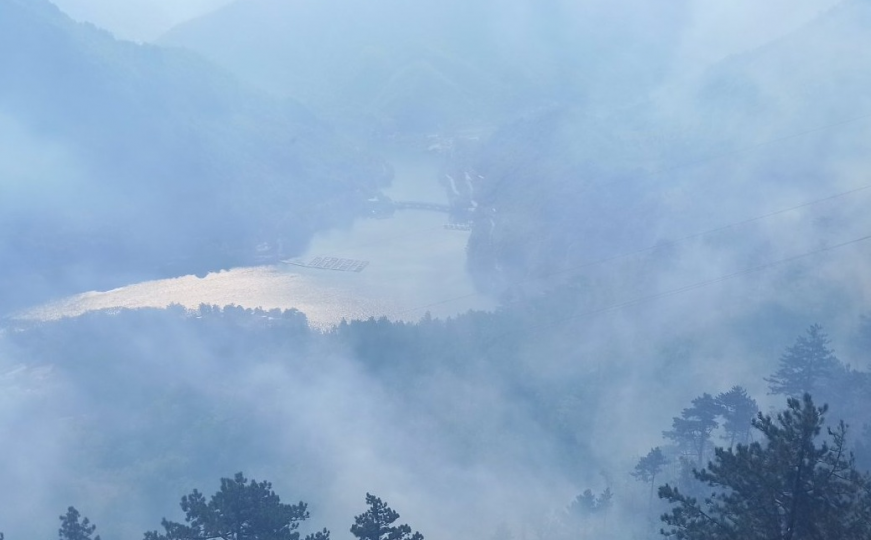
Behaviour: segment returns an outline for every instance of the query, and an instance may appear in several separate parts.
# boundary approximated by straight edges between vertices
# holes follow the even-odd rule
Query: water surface
[[[465,271],[465,247],[469,232],[444,229],[448,215],[435,212],[407,210],[398,212],[390,219],[361,219],[345,230],[331,230],[316,235],[307,252],[296,259],[307,263],[317,257],[334,257],[369,261],[368,266],[360,273],[307,268],[286,264],[236,268],[209,274],[203,278],[188,276],[139,283],[104,292],[88,292],[49,303],[27,311],[24,318],[48,320],[79,315],[91,310],[121,308],[164,307],[174,303],[193,309],[202,304],[286,309],[295,308],[306,314],[312,326],[325,328],[344,320],[385,316],[394,320],[417,320],[427,312],[436,317],[446,317],[474,309],[490,309],[494,305],[489,299],[476,293]],[[394,199],[446,203],[446,197],[436,178],[437,168],[432,158],[418,157],[392,160],[397,174],[394,184],[386,193]]]

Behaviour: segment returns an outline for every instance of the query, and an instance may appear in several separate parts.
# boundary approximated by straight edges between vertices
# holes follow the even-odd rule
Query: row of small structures
[[[414,201],[393,201],[386,197],[370,201],[373,215],[377,217],[386,217],[390,213],[396,210],[426,210],[451,214],[452,210],[449,205]],[[370,263],[364,260],[319,256],[308,262],[297,260],[285,260],[284,263],[300,267],[347,272],[362,272]],[[444,228],[448,230],[465,231],[471,231],[471,223],[451,223],[445,224]]]

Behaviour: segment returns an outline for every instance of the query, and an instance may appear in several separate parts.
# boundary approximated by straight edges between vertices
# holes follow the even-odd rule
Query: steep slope
[[[4,261],[0,295],[10,302],[58,292],[119,285],[129,279],[209,270],[252,261],[258,244],[287,254],[299,249],[313,229],[343,221],[386,177],[382,164],[358,152],[298,104],[275,101],[245,87],[230,75],[189,53],[118,41],[93,26],[74,23],[46,0],[0,0],[0,137],[7,144],[0,159],[2,178],[0,252]]]
[[[865,0],[847,0],[826,12],[799,30],[760,48],[733,56],[713,66],[696,79],[677,87],[665,88],[654,102],[657,109],[653,120],[662,123],[667,122],[682,130],[700,134],[718,142],[729,139],[746,140],[750,131],[757,137],[782,135],[786,131],[803,129],[849,119],[869,112],[871,97],[868,93],[871,80],[868,69],[871,64],[871,38],[865,30],[871,19],[871,4]]]
[[[472,0],[467,2],[379,0],[364,3],[341,0],[239,0],[221,10],[173,29],[162,38],[162,43],[184,46],[201,53],[270,91],[296,97],[333,118],[359,117],[369,129],[389,135],[473,126],[515,117],[519,111],[555,100],[581,101],[594,107],[640,96],[663,75],[679,36],[675,29],[685,14],[680,1],[645,11],[629,1],[607,2],[597,0],[585,2],[514,0]]]
[[[871,125],[871,2],[856,0],[845,2],[791,35],[756,50],[729,58],[692,80],[659,89],[648,102],[612,114],[592,116],[576,109],[546,109],[500,131],[466,167],[474,170],[478,214],[470,248],[470,265],[486,275],[503,274],[508,284],[540,275],[574,275],[563,270],[690,234],[865,185],[869,166]],[[738,268],[754,262],[860,235],[869,223],[859,193],[826,206],[814,207],[750,227],[733,229],[715,248],[705,245],[696,250]]]

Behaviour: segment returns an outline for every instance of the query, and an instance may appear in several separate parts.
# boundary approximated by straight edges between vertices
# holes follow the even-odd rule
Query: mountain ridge
[[[392,129],[398,133],[448,131],[515,119],[519,113],[555,101],[582,99],[595,104],[619,102],[629,95],[639,95],[667,69],[651,52],[672,49],[677,43],[652,37],[653,32],[635,30],[674,27],[683,15],[676,6],[643,14],[609,2],[592,2],[583,8],[565,3],[533,3],[526,0],[514,0],[508,3],[477,0],[457,10],[442,2],[426,1],[411,5],[393,0],[379,0],[377,4],[349,5],[338,2],[239,0],[207,15],[177,26],[165,34],[159,42],[191,48],[260,86],[278,94],[294,96],[331,118],[344,117],[350,110],[371,120],[374,129]],[[453,110],[431,106],[431,93],[420,96],[412,78],[406,88],[396,83],[396,75],[417,62],[422,63],[474,99]],[[420,110],[424,120],[416,125],[392,114],[392,110]],[[394,87],[388,104],[376,99],[391,79]],[[368,86],[352,84],[358,74],[366,74]],[[607,37],[607,28],[619,33],[620,39]]]
[[[44,143],[62,147],[76,162],[76,171],[67,168],[35,174],[16,172],[22,178],[10,184],[21,199],[4,198],[0,206],[18,233],[0,238],[0,249],[20,267],[14,280],[6,280],[14,290],[29,273],[60,273],[63,293],[122,285],[127,279],[209,271],[254,261],[255,247],[265,242],[285,255],[299,251],[315,229],[347,222],[364,200],[389,181],[383,162],[360,149],[298,103],[275,100],[191,52],[121,41],[89,24],[74,22],[46,0],[0,0],[0,68],[9,81],[0,87],[0,129],[11,132],[21,129],[34,136],[19,151],[30,151]],[[70,195],[62,207],[50,210],[40,200],[39,189],[61,179]],[[0,160],[0,173],[16,170],[12,150],[6,160]],[[25,249],[28,243],[44,248],[43,253]],[[32,291],[40,298],[56,291]]]

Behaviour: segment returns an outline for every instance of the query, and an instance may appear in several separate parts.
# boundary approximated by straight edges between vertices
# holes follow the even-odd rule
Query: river
[[[93,310],[125,308],[162,307],[177,303],[191,309],[203,304],[286,309],[295,308],[305,313],[314,328],[327,328],[345,319],[362,319],[385,316],[393,320],[417,321],[428,311],[435,317],[447,317],[473,309],[492,309],[494,302],[476,292],[465,270],[465,247],[469,232],[444,229],[448,217],[442,213],[403,209],[387,219],[359,219],[349,229],[324,231],[314,237],[308,250],[297,259],[308,262],[320,256],[369,261],[368,266],[360,273],[316,269],[284,264],[237,268],[208,274],[204,277],[188,276],[139,283],[108,291],[92,291],[51,302],[26,311],[21,316],[26,319],[49,320],[80,315]],[[445,193],[436,180],[437,166],[432,156],[393,158],[395,177],[392,187],[384,192],[395,200],[413,200],[445,204]]]

